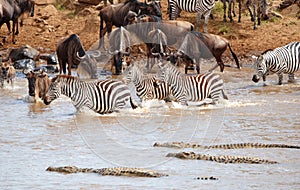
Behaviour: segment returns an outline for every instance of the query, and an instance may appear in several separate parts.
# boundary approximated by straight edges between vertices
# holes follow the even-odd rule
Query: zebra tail
[[[131,96],[130,99],[130,104],[132,108],[132,109],[136,109],[138,106],[134,101]]]
[[[238,69],[239,68],[240,69],[241,68],[237,57],[235,53],[233,51],[230,45],[230,43],[228,43],[228,46],[231,53],[236,63]]]

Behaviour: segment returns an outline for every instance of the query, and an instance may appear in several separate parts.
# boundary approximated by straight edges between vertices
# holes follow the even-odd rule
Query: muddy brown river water
[[[222,100],[218,105],[200,106],[193,103],[189,108],[183,108],[173,103],[165,103],[157,101],[151,101],[143,104],[143,108],[132,110],[128,107],[119,112],[108,115],[99,115],[87,110],[77,113],[70,100],[65,97],[61,97],[47,106],[41,102],[33,103],[26,102],[27,88],[27,81],[23,75],[19,74],[16,79],[14,88],[8,86],[0,90],[0,169],[0,189],[154,189],[283,189],[300,189],[300,151],[296,149],[247,149],[229,150],[177,149],[153,147],[154,142],[168,142],[175,141],[194,142],[205,145],[247,142],[270,143],[281,143],[300,146],[300,86],[299,73],[296,74],[297,84],[290,84],[276,85],[278,76],[271,76],[267,78],[268,86],[263,86],[261,82],[256,84],[251,81],[252,75],[252,67],[245,65],[242,69],[226,68],[224,73],[219,73],[224,77],[226,91],[229,97],[228,101]],[[98,168],[123,166],[148,168],[166,173],[170,176],[158,178],[147,178],[104,176],[93,174],[77,173],[68,175],[44,171],[49,166],[66,166],[69,165]],[[195,160],[182,160],[175,158],[165,157],[168,152],[193,151],[199,153],[217,155],[234,155],[258,157],[279,162],[279,164],[225,164],[207,161]],[[201,180],[197,178],[214,176],[219,180]]]

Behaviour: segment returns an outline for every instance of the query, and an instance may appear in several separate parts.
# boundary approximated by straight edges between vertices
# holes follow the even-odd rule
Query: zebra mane
[[[265,51],[260,54],[263,55],[270,51],[273,51],[273,49],[269,49],[265,50]]]
[[[58,78],[73,79],[79,79],[77,77],[69,75],[64,74],[60,74],[56,76],[51,79],[51,82],[55,82]]]

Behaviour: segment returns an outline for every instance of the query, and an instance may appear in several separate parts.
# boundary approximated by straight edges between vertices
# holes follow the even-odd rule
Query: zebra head
[[[254,68],[255,72],[252,78],[252,81],[256,83],[260,80],[260,77],[263,77],[267,75],[266,59],[265,59],[263,55],[262,55],[258,57],[256,62],[254,64]]]
[[[48,105],[54,100],[60,97],[61,93],[61,85],[60,80],[61,80],[59,76],[57,76],[51,80],[51,83],[49,87],[48,91],[45,96],[44,101],[45,104]]]
[[[135,83],[141,81],[142,79],[143,72],[141,68],[140,69],[140,64],[130,63],[126,68],[124,71],[124,80],[126,84],[127,82],[127,84],[132,82]]]

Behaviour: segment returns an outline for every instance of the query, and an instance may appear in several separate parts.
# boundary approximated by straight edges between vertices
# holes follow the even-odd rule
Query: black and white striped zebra
[[[132,82],[135,86],[137,95],[142,101],[154,99],[165,100],[169,100],[171,92],[170,88],[166,83],[162,83],[158,85],[157,82],[156,78],[153,76],[146,76],[144,75],[142,70],[138,65],[131,63],[126,69],[124,73],[125,79],[126,77],[126,82],[128,83]]]
[[[133,102],[130,92],[129,88],[124,84],[120,81],[107,80],[99,81],[94,81],[88,82],[82,81],[77,78],[72,76],[62,75],[58,75],[52,79],[51,84],[47,93],[44,99],[44,104],[48,105],[54,100],[58,98],[62,94],[70,98],[73,102],[75,107],[79,109],[83,107],[87,107],[91,109],[100,114],[110,113],[118,109],[124,108],[128,100],[130,100],[130,104],[133,109],[137,107]]]
[[[257,29],[257,25],[260,25],[261,23],[261,18],[262,16],[263,20],[267,20],[268,18],[267,12],[268,10],[268,0],[247,0],[246,5],[246,6],[249,11],[251,19],[254,23],[253,29],[255,30]],[[251,12],[251,5],[253,10]]]
[[[265,77],[268,75],[275,73],[277,74],[279,78],[278,83],[280,85],[282,84],[283,74],[288,74],[289,76],[289,82],[293,82],[295,81],[294,76],[294,72],[298,71],[300,68],[300,42],[292,42],[282,47],[279,47],[273,50],[269,50],[265,52],[260,56],[258,58],[255,64],[254,63],[255,69],[255,75],[254,73],[252,80],[257,83],[260,79],[260,77],[263,77],[264,82],[265,81]]]
[[[178,16],[181,10],[189,12],[197,12],[197,17],[196,30],[198,30],[200,25],[201,16],[203,15],[205,19],[204,28],[204,32],[207,32],[207,29],[208,21],[211,11],[215,4],[215,0],[169,0],[169,8],[170,12],[169,16],[170,20],[175,20]]]
[[[207,98],[212,98],[212,104],[216,104],[222,95],[224,99],[228,99],[224,92],[223,87],[223,81],[221,76],[217,74],[210,72],[205,74],[193,75],[184,75],[174,66],[169,62],[164,65],[159,65],[160,69],[157,74],[158,80],[160,82],[166,82],[171,88],[172,94],[177,101],[183,105],[187,105],[187,101],[197,102],[203,100]]]

